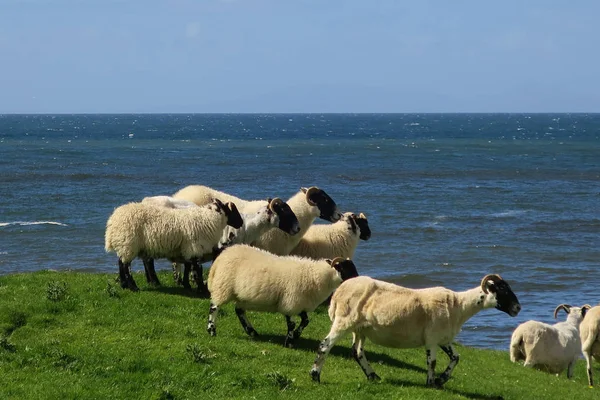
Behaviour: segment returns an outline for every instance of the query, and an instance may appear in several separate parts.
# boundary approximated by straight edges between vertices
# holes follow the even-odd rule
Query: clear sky
[[[304,0],[191,0],[183,1],[122,0],[0,0],[0,113],[223,112],[600,112],[600,1],[508,0],[496,1]]]

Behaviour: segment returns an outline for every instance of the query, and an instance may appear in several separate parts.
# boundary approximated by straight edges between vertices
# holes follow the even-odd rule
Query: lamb
[[[593,387],[593,379],[591,361],[592,357],[598,361],[600,361],[600,305],[597,305],[589,310],[580,325],[580,335],[582,346],[582,351],[587,363],[587,371],[589,386]]]
[[[452,345],[452,341],[466,321],[481,310],[494,307],[514,317],[519,313],[521,307],[509,284],[498,275],[485,275],[478,287],[462,292],[455,292],[442,287],[437,287],[415,290],[367,277],[358,277],[345,282],[334,292],[329,309],[329,316],[332,322],[332,326],[326,338],[320,343],[315,361],[310,372],[311,378],[320,383],[320,374],[327,355],[335,343],[348,332],[353,332],[353,356],[369,380],[379,380],[379,377],[370,366],[365,356],[363,346],[367,338],[382,346],[398,348],[412,348],[425,346],[427,358],[427,385],[441,387],[449,378],[459,359]],[[450,363],[440,377],[434,380],[437,345],[450,357]]]
[[[294,255],[316,259],[340,257],[352,259],[360,238],[365,241],[370,239],[371,233],[366,215],[361,212],[358,216],[351,212],[344,213],[339,221],[333,224],[325,225],[313,225],[309,228],[296,247],[291,251],[290,255]]]
[[[197,259],[206,253],[211,252],[218,242],[226,225],[237,228],[241,227],[243,221],[234,203],[224,204],[216,198],[210,205],[181,209],[173,209],[140,203],[129,203],[117,208],[108,219],[105,234],[105,250],[115,252],[118,256],[119,273],[121,286],[134,291],[139,290],[130,272],[131,262],[137,257],[143,258],[147,280],[159,283],[154,271],[153,259],[162,258],[185,263],[187,270],[192,264],[196,267]]]
[[[222,248],[236,244],[247,244],[252,242],[266,231],[274,227],[291,235],[297,234],[300,230],[299,222],[289,205],[278,198],[274,199],[268,199],[268,203],[260,208],[254,214],[242,214],[243,222],[242,227],[238,229],[228,226],[225,227],[222,238],[213,253],[204,256],[201,262],[211,261],[215,254],[219,254]],[[179,275],[180,271],[179,264],[175,263],[173,267],[175,280],[179,283]],[[186,280],[184,275],[184,281]]]
[[[575,364],[581,353],[582,348],[579,330],[579,326],[590,306],[575,307],[565,304],[560,304],[554,311],[554,319],[562,308],[568,315],[567,320],[551,325],[538,321],[530,320],[518,326],[512,334],[510,346],[510,358],[513,363],[525,359],[524,366],[532,367],[553,373],[560,374],[567,367],[567,378],[571,379]]]
[[[295,341],[309,322],[307,313],[313,311],[344,281],[359,276],[354,263],[348,259],[336,258],[332,260],[315,260],[293,256],[278,256],[264,250],[245,245],[234,245],[224,250],[214,262],[209,272],[208,285],[211,296],[207,330],[211,336],[216,336],[216,315],[219,307],[230,302],[235,302],[235,311],[245,332],[252,337],[258,334],[246,317],[245,310],[283,313],[287,324],[287,331],[284,347],[293,347]],[[299,315],[302,320],[297,328],[291,319],[291,315]]]

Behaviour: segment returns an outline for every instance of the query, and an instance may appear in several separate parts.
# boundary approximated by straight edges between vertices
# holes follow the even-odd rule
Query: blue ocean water
[[[151,195],[170,194],[189,184],[204,184],[251,200],[273,196],[289,198],[302,186],[316,185],[326,190],[344,211],[365,212],[372,230],[372,240],[360,244],[354,258],[360,273],[411,287],[445,286],[458,291],[476,287],[486,273],[498,273],[510,283],[524,308],[517,318],[488,309],[467,322],[457,340],[467,345],[507,350],[513,328],[523,321],[534,318],[550,322],[556,304],[600,303],[600,114],[446,114],[172,115],[0,115],[0,270],[2,274],[43,269],[69,269],[117,272],[115,255],[103,252],[105,221],[116,206]],[[157,266],[170,268],[165,261]]]

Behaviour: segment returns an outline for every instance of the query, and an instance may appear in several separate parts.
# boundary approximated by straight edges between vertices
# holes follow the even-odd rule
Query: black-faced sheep
[[[310,375],[314,381],[320,382],[320,374],[327,355],[335,343],[346,333],[353,332],[353,356],[369,380],[376,380],[380,379],[369,364],[365,356],[363,347],[367,338],[377,344],[388,347],[405,348],[425,347],[427,356],[427,386],[441,386],[448,380],[459,359],[451,343],[464,323],[475,314],[485,309],[494,307],[515,317],[522,307],[508,284],[498,275],[486,275],[478,287],[462,292],[455,292],[442,287],[419,289],[411,289],[366,277],[359,277],[344,282],[333,294],[329,310],[332,326],[326,338],[320,344]],[[436,354],[438,346],[450,357],[450,364],[440,376],[435,380]]]
[[[337,223],[330,224],[312,225],[301,239],[296,247],[291,251],[290,255],[294,255],[316,259],[340,257],[353,259],[359,240],[368,240],[371,236],[371,231],[369,227],[367,217],[362,213],[358,215],[351,212],[345,212]]]
[[[107,221],[105,236],[105,249],[116,253],[118,257],[120,282],[122,287],[137,291],[137,286],[130,272],[130,264],[137,256],[143,259],[147,277],[158,283],[158,277],[147,276],[154,270],[153,259],[163,258],[191,265],[197,263],[197,259],[212,251],[219,241],[226,225],[240,228],[243,221],[234,203],[224,204],[216,198],[211,204],[201,207],[193,207],[182,209],[175,209],[140,203],[130,203],[116,208]]]
[[[291,256],[278,256],[263,250],[245,245],[234,245],[224,250],[216,259],[210,269],[208,280],[208,285],[211,295],[211,300],[207,330],[212,336],[216,335],[216,319],[218,307],[234,301],[236,313],[246,333],[251,336],[257,335],[256,331],[245,316],[245,310],[282,313],[285,317],[288,329],[284,345],[291,348],[294,342],[300,335],[309,322],[307,313],[312,311],[320,304],[345,280],[358,276],[355,266],[351,260],[339,258],[332,260],[315,260]],[[302,319],[297,329],[290,317],[297,314]]]

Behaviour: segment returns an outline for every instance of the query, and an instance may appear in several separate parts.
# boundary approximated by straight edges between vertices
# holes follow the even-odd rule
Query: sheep
[[[593,387],[593,381],[591,361],[592,357],[599,361],[600,361],[600,305],[597,305],[589,310],[580,325],[580,335],[582,346],[582,351],[587,363],[587,371],[589,386]]]
[[[252,242],[262,234],[271,228],[275,227],[291,235],[297,234],[300,230],[299,222],[289,205],[278,198],[273,199],[268,199],[268,202],[257,210],[254,214],[241,214],[244,222],[241,228],[237,229],[229,226],[225,227],[222,237],[214,252],[204,256],[200,262],[204,262],[211,261],[215,255],[219,253],[222,248],[235,244],[247,244]],[[173,267],[175,280],[179,283],[180,268],[178,263],[174,263]]]
[[[224,227],[228,224],[239,229],[243,221],[234,203],[224,204],[216,198],[210,205],[183,209],[172,209],[144,203],[129,203],[116,208],[107,221],[105,235],[105,251],[114,252],[118,255],[119,272],[121,287],[135,291],[139,290],[130,272],[131,262],[137,257],[143,258],[147,279],[157,284],[160,284],[154,272],[153,258],[164,258],[185,263],[187,270],[192,265],[197,268],[197,258],[211,251],[221,237]]]
[[[494,307],[514,317],[518,314],[521,308],[517,298],[506,281],[499,276],[490,274],[485,276],[478,287],[462,292],[455,292],[442,287],[419,289],[411,289],[364,276],[346,281],[334,292],[329,309],[329,316],[333,324],[328,334],[318,347],[317,356],[310,372],[311,378],[320,383],[320,374],[327,355],[335,343],[348,332],[353,332],[353,357],[362,369],[368,380],[379,380],[379,377],[370,366],[365,356],[363,346],[367,338],[382,346],[398,348],[412,348],[424,346],[426,350],[428,372],[426,385],[441,387],[449,378],[460,357],[452,347],[452,341],[466,321],[481,310]],[[437,345],[450,357],[450,363],[440,377],[434,380]]]
[[[279,230],[272,229],[261,235],[258,239],[251,243],[254,246],[268,251],[277,255],[289,255],[291,251],[295,248],[308,229],[317,217],[332,222],[337,222],[341,217],[336,204],[326,192],[316,187],[303,188],[288,200],[287,202],[296,215],[300,223],[301,231],[296,235],[292,236]]]
[[[216,336],[216,315],[219,307],[230,302],[235,302],[235,311],[245,332],[251,337],[259,335],[246,317],[245,310],[283,313],[287,324],[287,332],[284,343],[284,347],[293,347],[295,341],[309,322],[307,313],[313,311],[320,304],[344,281],[359,276],[356,267],[351,260],[338,257],[332,260],[315,260],[293,256],[278,256],[264,250],[245,245],[234,245],[224,250],[214,262],[210,269],[208,280],[208,287],[211,294],[207,331],[212,336]],[[297,329],[294,322],[290,319],[291,315],[299,315],[302,320]]]
[[[190,201],[182,199],[177,199],[173,197],[167,196],[153,196],[151,197],[145,197],[142,201],[142,203],[147,204],[152,204],[168,208],[184,208],[197,207],[197,205]]]
[[[210,203],[214,198],[218,198],[222,201],[235,203],[241,213],[249,213],[253,212],[258,208],[266,204],[264,200],[247,201],[220,191],[201,185],[189,185],[174,193],[172,197],[176,199],[186,200],[194,203],[200,206]]]
[[[579,326],[590,306],[575,307],[565,304],[560,304],[554,311],[554,319],[562,308],[568,315],[567,320],[553,325],[534,320],[530,320],[519,325],[512,334],[510,346],[510,358],[513,363],[525,359],[524,366],[535,368],[558,374],[567,369],[567,378],[571,379],[575,364],[581,353],[582,348],[579,330]]]
[[[351,212],[344,213],[339,221],[333,224],[325,225],[312,225],[301,239],[296,247],[291,251],[290,255],[294,255],[316,259],[340,257],[347,258],[353,258],[356,247],[360,239],[365,240],[369,240],[371,233],[366,215],[361,212],[358,216]]]

